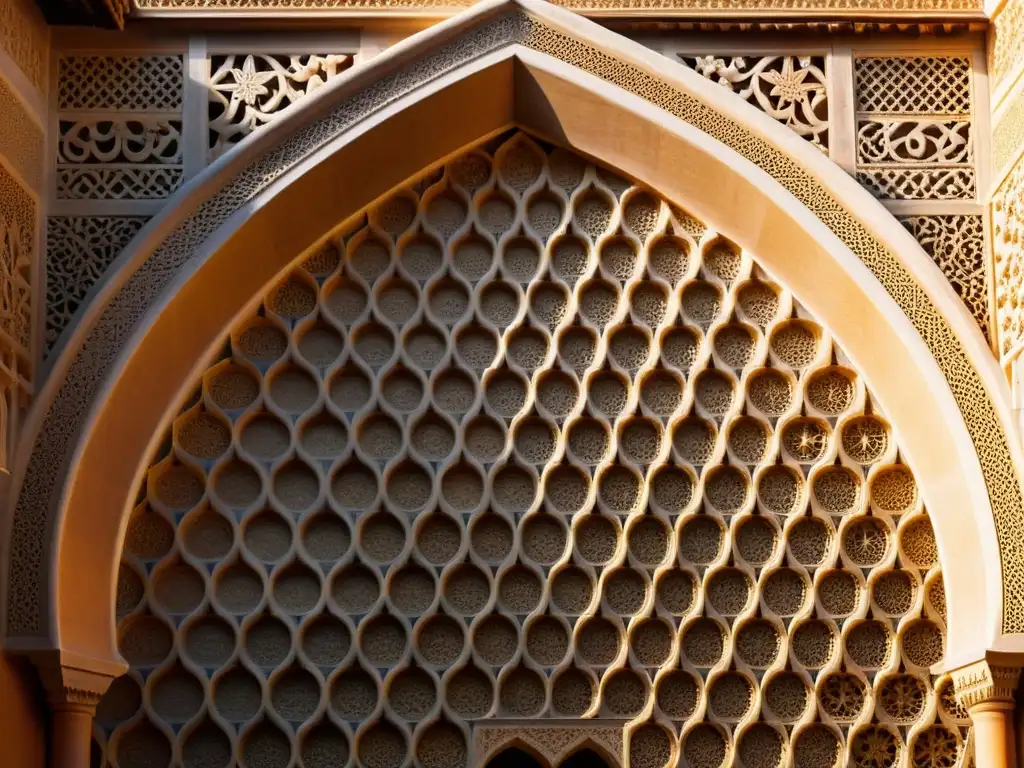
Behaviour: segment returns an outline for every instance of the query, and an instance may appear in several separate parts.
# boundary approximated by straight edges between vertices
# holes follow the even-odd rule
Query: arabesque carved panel
[[[211,75],[209,83],[209,143],[211,157],[215,157],[246,136],[274,119],[281,111],[350,67],[353,60],[349,55],[238,55],[214,56],[211,61]]]
[[[680,61],[706,78],[718,83],[760,109],[824,150],[828,150],[828,133],[829,123],[825,56],[766,56],[760,57],[704,55],[696,56],[679,54]]]
[[[956,57],[866,57],[855,59],[857,117],[857,179],[879,198],[910,200],[945,199],[973,199],[977,197],[971,115],[971,69],[969,59]]]
[[[113,685],[97,711],[98,748],[110,763],[129,768],[180,754],[189,768],[210,757],[249,764],[270,753],[314,767],[348,762],[379,768],[467,766],[475,728],[510,717],[549,725],[546,750],[569,750],[580,734],[551,725],[597,718],[618,722],[629,766],[719,765],[734,753],[747,765],[867,766],[925,755],[959,766],[967,751],[967,718],[928,670],[944,656],[945,598],[934,533],[913,475],[865,383],[824,329],[742,249],[643,187],[574,154],[513,133],[466,153],[372,208],[355,228],[332,239],[270,289],[259,308],[232,330],[223,354],[201,376],[150,467],[126,533],[116,603],[121,653],[132,669]]]
[[[901,218],[901,222],[908,228],[943,273],[974,318],[987,338],[992,339],[990,297],[991,280],[987,263],[983,220],[981,215],[922,215]]]
[[[45,348],[47,352],[52,348],[88,293],[101,278],[125,246],[147,221],[146,217],[48,217],[47,225],[46,271],[47,275]]]

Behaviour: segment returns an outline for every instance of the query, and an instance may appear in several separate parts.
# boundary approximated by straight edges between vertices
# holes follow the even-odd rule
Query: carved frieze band
[[[952,675],[957,701],[968,710],[980,704],[995,702],[1002,702],[1012,707],[1021,670],[1017,667],[999,666],[990,664],[986,661],[980,661],[954,671]]]
[[[553,4],[584,12],[666,12],[678,14],[724,15],[752,13],[789,13],[808,16],[864,14],[896,17],[919,13],[980,15],[983,11],[983,0],[907,0],[895,8],[891,0],[552,0]],[[380,12],[392,10],[454,10],[472,5],[473,0],[380,0],[368,3],[357,0],[133,0],[134,7],[142,11],[179,10],[268,11],[287,9],[303,9],[364,10],[368,7]]]

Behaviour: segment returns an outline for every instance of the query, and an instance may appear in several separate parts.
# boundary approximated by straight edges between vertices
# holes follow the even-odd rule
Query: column
[[[96,659],[86,659],[66,652],[54,650],[28,654],[38,671],[47,695],[52,717],[50,752],[50,768],[90,768],[92,736],[92,722],[96,707],[112,681],[125,670],[124,665]]]
[[[959,669],[952,673],[956,696],[959,703],[967,709],[974,729],[975,765],[996,768],[1017,768],[1014,713],[1015,709],[1014,697],[1020,673],[1020,667],[997,666],[986,661],[980,661]]]

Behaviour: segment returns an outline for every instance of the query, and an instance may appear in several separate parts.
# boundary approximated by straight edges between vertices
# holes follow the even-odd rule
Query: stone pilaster
[[[1016,746],[1014,717],[1015,703],[1015,694],[1021,671],[1019,666],[1002,666],[983,660],[955,670],[952,674],[957,701],[969,712],[974,727],[975,749],[975,765],[996,768],[1016,768]]]
[[[52,718],[50,753],[51,768],[90,768],[92,721],[96,707],[112,681],[124,671],[125,666],[94,659],[88,659],[57,650],[29,654],[38,671],[46,692]]]

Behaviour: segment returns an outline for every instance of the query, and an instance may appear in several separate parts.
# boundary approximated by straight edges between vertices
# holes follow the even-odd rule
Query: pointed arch
[[[7,546],[5,630],[12,649],[59,648],[75,657],[118,663],[112,599],[127,516],[147,458],[187,388],[231,323],[277,275],[316,246],[336,225],[425,168],[436,166],[466,146],[516,125],[619,169],[691,211],[759,257],[830,329],[864,373],[899,432],[935,523],[949,599],[951,665],[974,660],[1003,634],[1024,633],[1024,573],[1016,553],[1024,519],[1017,450],[996,366],[969,315],[916,242],[872,197],[816,151],[763,114],[673,62],[578,17],[534,0],[493,0],[416,36],[293,108],[284,119],[245,142],[184,188],[130,245],[62,341],[62,352],[27,424],[15,473],[12,527]]]

